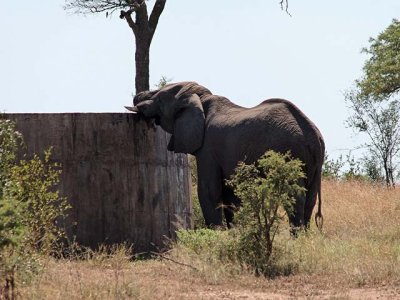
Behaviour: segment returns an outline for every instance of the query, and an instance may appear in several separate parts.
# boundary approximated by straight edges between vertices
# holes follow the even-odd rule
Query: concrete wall
[[[166,150],[169,137],[162,130],[147,122],[139,119],[136,115],[127,113],[62,113],[60,114],[6,114],[5,117],[16,121],[18,131],[22,132],[29,154],[40,153],[53,145],[52,159],[62,164],[61,182],[59,187],[61,195],[66,196],[72,207],[66,223],[67,235],[81,244],[94,247],[100,243],[133,242],[135,251],[145,251],[151,249],[152,243],[161,248],[163,244],[163,236],[172,237],[176,226],[191,227],[190,172],[186,155],[176,155]]]

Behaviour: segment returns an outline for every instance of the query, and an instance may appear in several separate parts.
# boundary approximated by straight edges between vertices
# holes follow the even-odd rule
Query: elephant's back
[[[284,99],[274,98],[272,99],[268,99],[256,106],[250,109],[244,110],[243,119],[247,119],[249,123],[253,122],[250,120],[253,119],[254,127],[260,127],[264,129],[266,133],[272,133],[268,131],[276,132],[285,136],[289,136],[296,141],[305,141],[303,142],[311,141],[315,142],[321,138],[321,135],[319,130],[313,122],[293,103]]]
[[[321,135],[314,123],[310,120],[291,102],[283,99],[269,99],[252,108],[236,108],[231,112],[229,111],[225,114],[220,114],[220,118],[214,122],[216,126],[209,131],[210,137],[213,142],[214,152],[218,154],[223,153],[224,157],[219,157],[219,160],[224,164],[223,168],[227,176],[231,174],[239,161],[253,162],[268,150],[272,150],[283,153],[290,151],[293,157],[300,159],[307,164],[315,160],[315,155],[319,155],[321,151]]]
[[[307,142],[307,140],[316,140],[320,137],[320,132],[314,123],[296,106],[290,101],[283,99],[269,99],[252,108],[236,108],[234,112],[226,114],[231,117],[227,119],[228,126],[232,128],[232,133],[236,134],[242,132],[242,139],[246,137],[252,140],[265,139],[269,140],[267,136],[272,136],[276,140],[279,136],[289,138],[293,141],[300,142]]]

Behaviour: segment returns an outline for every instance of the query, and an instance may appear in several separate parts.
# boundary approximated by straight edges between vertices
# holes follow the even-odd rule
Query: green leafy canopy
[[[375,38],[370,38],[370,44],[369,48],[364,48],[363,52],[368,54],[370,57],[363,67],[364,77],[360,80],[356,82],[363,95],[373,97],[379,99],[383,97],[389,97],[399,92],[400,88],[400,21],[394,19],[390,25],[381,33]]]

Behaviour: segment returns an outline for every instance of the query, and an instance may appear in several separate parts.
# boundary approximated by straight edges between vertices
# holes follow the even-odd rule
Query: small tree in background
[[[164,87],[172,81],[172,78],[169,78],[165,76],[163,76],[159,79],[158,83],[155,84],[155,88],[158,89],[160,89]]]
[[[304,188],[298,185],[298,181],[305,177],[302,168],[303,164],[300,160],[292,159],[289,153],[284,154],[280,154],[273,151],[269,151],[260,158],[256,164],[247,165],[242,162],[239,164],[234,175],[226,183],[233,188],[235,193],[242,200],[242,206],[235,215],[235,228],[239,231],[240,239],[238,252],[238,256],[241,261],[250,266],[254,267],[256,274],[267,274],[270,270],[270,259],[273,252],[273,246],[274,240],[285,217],[285,211],[289,214],[293,213],[293,206],[296,196],[305,192]]]
[[[328,179],[339,180],[341,176],[342,168],[344,167],[345,163],[343,160],[343,156],[341,154],[336,160],[334,159],[330,159],[328,154],[326,152],[324,157],[325,157],[323,166],[322,171],[322,175],[323,177]]]
[[[395,186],[395,172],[397,168],[396,158],[400,150],[400,104],[398,100],[394,99],[375,99],[370,97],[364,96],[361,90],[357,92],[353,91],[346,94],[346,101],[352,111],[352,115],[347,120],[348,125],[353,128],[358,132],[367,134],[369,141],[365,145],[370,155],[379,159],[379,165],[383,166],[386,184],[389,186]]]
[[[345,157],[344,159],[342,154],[336,159],[330,159],[328,155],[329,154],[325,154],[325,159],[322,170],[322,176],[329,180],[346,180],[369,181],[375,183],[383,183],[385,179],[381,171],[382,171],[379,160],[376,156],[371,153],[367,153],[361,158],[357,160],[355,158],[351,153],[351,150]]]
[[[358,132],[364,133],[368,136],[369,140],[365,145],[370,155],[379,158],[379,164],[374,164],[383,166],[386,185],[395,187],[395,172],[397,168],[396,158],[400,150],[400,105],[398,97],[400,89],[400,22],[394,19],[391,25],[375,39],[370,38],[370,47],[362,50],[370,56],[364,65],[364,75],[361,79],[356,81],[356,85],[354,89],[346,93],[345,99],[352,113],[348,119],[347,124]]]
[[[368,178],[373,182],[378,183],[385,183],[385,177],[382,172],[382,168],[380,164],[380,162],[376,155],[372,153],[366,155],[362,158],[363,164],[363,171],[365,175]]]

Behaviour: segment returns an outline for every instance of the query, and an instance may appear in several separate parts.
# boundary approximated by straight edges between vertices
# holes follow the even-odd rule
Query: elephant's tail
[[[324,164],[325,149],[325,145],[323,140],[321,136],[319,139],[320,147],[319,159],[317,161],[319,160],[318,165],[316,177],[318,177],[316,179],[318,187],[317,193],[318,201],[318,209],[316,214],[315,215],[315,220],[317,228],[321,231],[323,226],[322,204],[321,193],[322,170],[323,162]]]
[[[318,193],[317,191],[318,203],[318,207],[317,212],[315,215],[315,220],[317,228],[321,231],[323,226],[323,220],[322,209],[321,192],[321,184],[319,184]]]

